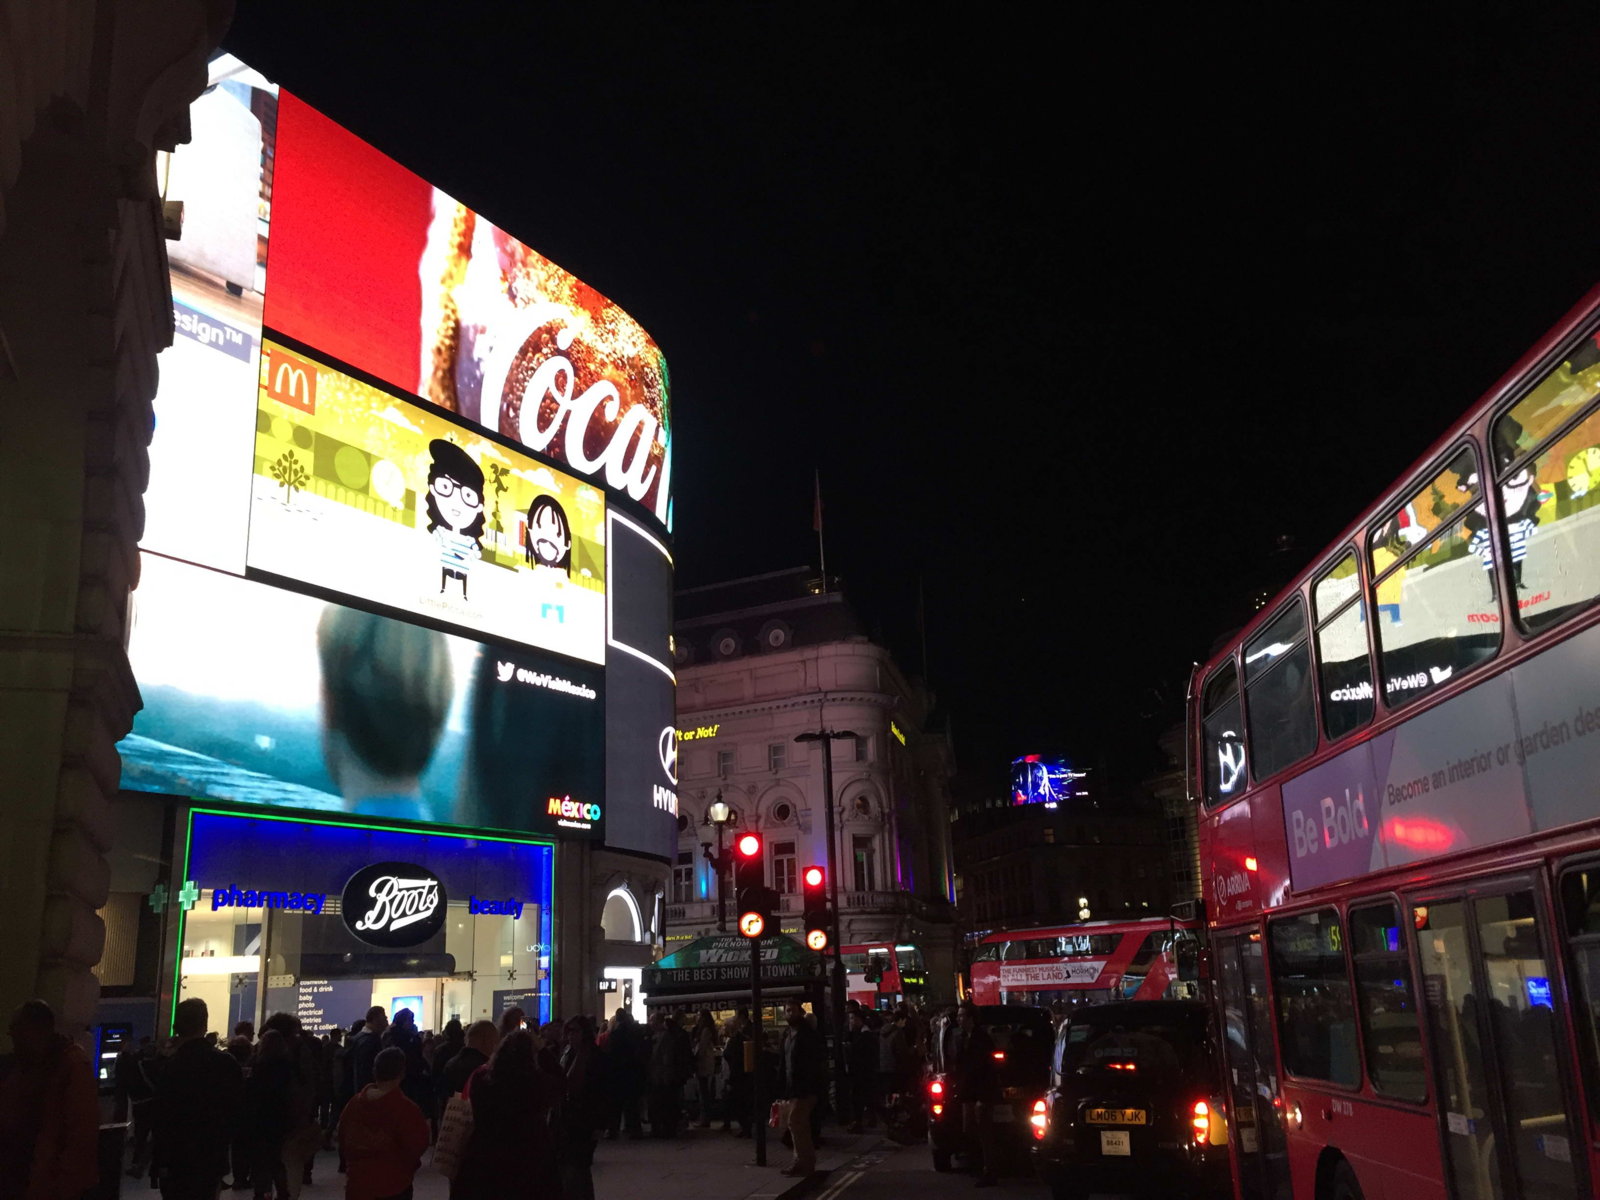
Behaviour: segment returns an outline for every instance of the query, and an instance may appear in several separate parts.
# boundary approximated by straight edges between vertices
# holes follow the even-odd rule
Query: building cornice
[[[735,720],[743,717],[780,712],[819,709],[825,704],[855,704],[892,710],[898,698],[891,694],[864,690],[818,693],[704,708],[691,708],[679,705],[679,727],[694,723],[703,723],[709,720]]]

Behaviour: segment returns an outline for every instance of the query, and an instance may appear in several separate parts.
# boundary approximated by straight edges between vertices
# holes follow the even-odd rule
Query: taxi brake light
[[[1194,1132],[1195,1141],[1204,1141],[1209,1139],[1210,1125],[1210,1109],[1208,1103],[1204,1100],[1199,1100],[1193,1104],[1191,1122]]]
[[[992,1053],[993,1059],[997,1061],[1004,1061],[1006,1057],[1006,1053],[1003,1051],[997,1050]]]
[[[1035,1140],[1043,1139],[1046,1135],[1048,1124],[1047,1104],[1043,1098],[1033,1104],[1030,1120]]]

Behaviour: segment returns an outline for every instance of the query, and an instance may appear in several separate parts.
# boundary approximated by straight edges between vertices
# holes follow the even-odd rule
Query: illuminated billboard
[[[671,418],[665,358],[637,322],[603,295],[294,97],[281,96],[273,200],[273,247],[264,321],[268,327],[553,459],[579,475],[624,495],[665,524],[670,504]]]
[[[1012,805],[1042,804],[1052,808],[1082,792],[1079,783],[1087,773],[1074,770],[1064,758],[1038,755],[1027,755],[1014,760],[1012,764]]]
[[[246,562],[249,570],[300,582],[600,664],[605,659],[605,503],[599,490],[431,412],[325,366],[309,354],[293,352],[269,339],[264,342]]]
[[[517,647],[487,644],[145,553],[128,654],[145,704],[121,746],[124,787],[190,797],[598,839],[604,828],[604,682],[600,670]]]
[[[676,850],[675,798],[655,748],[661,728],[671,726],[675,685],[664,643],[671,602],[671,416],[666,363],[651,338],[613,302],[226,54],[211,62],[211,86],[193,107],[193,140],[161,161],[168,199],[183,205],[183,236],[169,244],[176,341],[162,357],[145,504],[144,567],[131,653],[146,707],[124,747],[126,788],[580,837],[666,858]],[[324,611],[370,622],[398,645],[444,645],[452,707],[426,763],[387,808],[334,770],[326,683],[313,648]]]

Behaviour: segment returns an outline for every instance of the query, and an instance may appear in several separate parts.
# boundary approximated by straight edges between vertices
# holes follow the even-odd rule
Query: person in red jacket
[[[29,1000],[16,1010],[9,1027],[14,1053],[0,1063],[0,1196],[22,1200],[68,1200],[81,1195],[97,1181],[98,1104],[96,1086],[89,1059],[78,1046],[57,1031],[54,1011],[42,1000]]]
[[[377,1055],[373,1065],[373,1081],[347,1104],[342,1113],[339,1126],[340,1149],[347,1167],[346,1200],[413,1200],[413,1179],[430,1139],[430,1125],[418,1105],[405,1095],[401,1087],[407,1068],[406,1052],[398,1047],[388,1047]]]

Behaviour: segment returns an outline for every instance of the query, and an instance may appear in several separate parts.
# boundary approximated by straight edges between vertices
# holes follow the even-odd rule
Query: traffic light
[[[826,872],[822,866],[807,866],[802,873],[805,944],[811,950],[821,952],[829,948],[831,916],[828,906],[826,882]]]
[[[734,861],[735,887],[738,909],[737,925],[740,934],[748,938],[760,938],[772,923],[778,900],[776,893],[764,884],[764,840],[759,833],[746,832],[738,835],[734,843]]]

